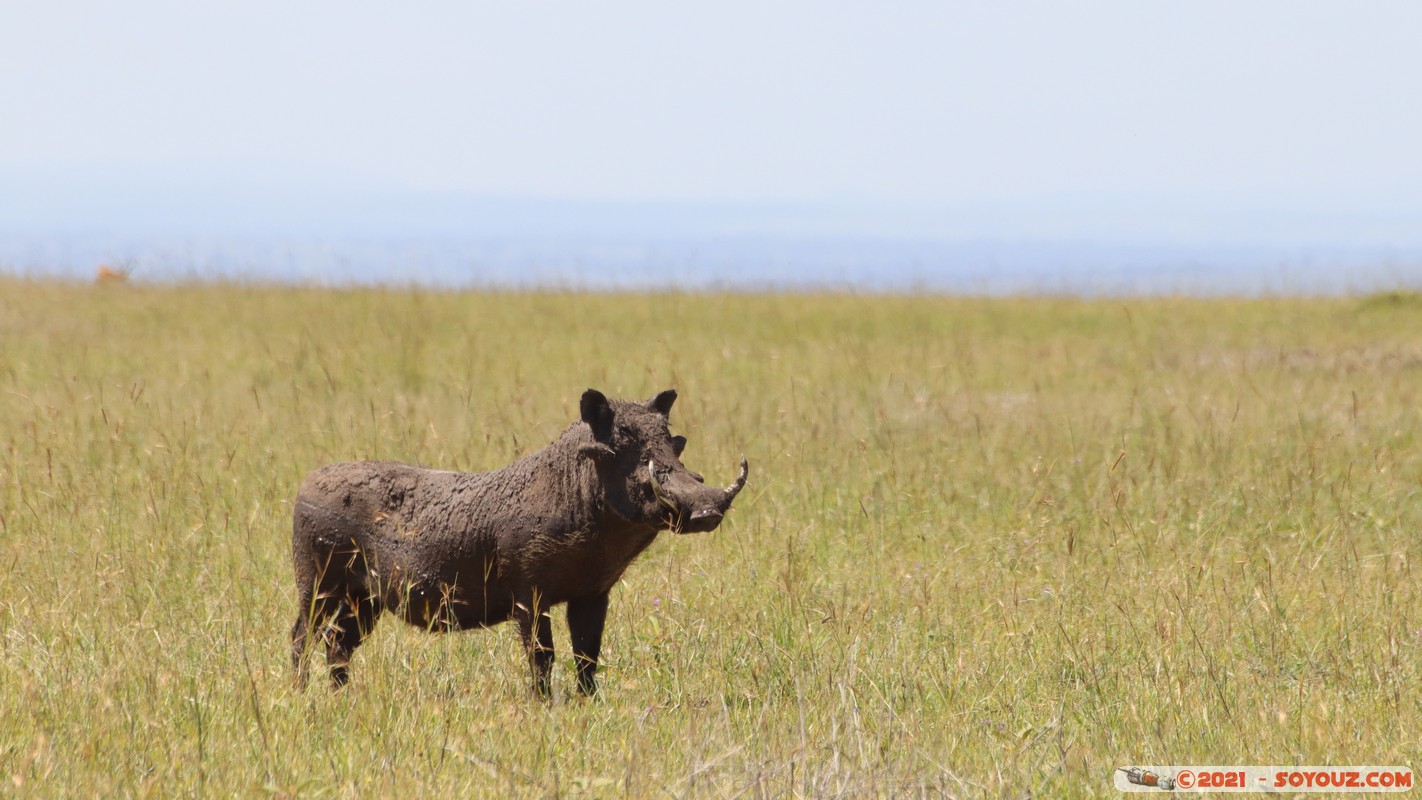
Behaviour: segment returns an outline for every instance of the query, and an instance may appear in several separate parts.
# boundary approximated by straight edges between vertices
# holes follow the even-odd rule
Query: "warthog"
[[[492,625],[516,618],[533,674],[534,692],[548,698],[554,650],[548,608],[565,602],[579,691],[592,695],[610,591],[633,559],[649,546],[660,531],[705,532],[716,528],[745,484],[748,467],[743,457],[737,481],[726,489],[711,487],[679,461],[687,440],[669,433],[668,416],[677,394],[669,389],[645,403],[610,400],[592,388],[581,397],[581,418],[547,447],[493,473],[458,473],[389,462],[347,462],[321,468],[306,477],[294,501],[293,551],[299,610],[291,635],[293,665],[299,686],[306,682],[306,653],[312,638],[322,640],[334,686],[346,684],[351,655],[385,611],[435,632]]]

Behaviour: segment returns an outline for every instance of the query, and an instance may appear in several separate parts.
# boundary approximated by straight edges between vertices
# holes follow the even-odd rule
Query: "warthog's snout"
[[[735,498],[744,486],[748,475],[748,463],[742,458],[738,478],[732,485],[723,489],[705,486],[700,476],[683,469],[664,468],[651,461],[647,463],[648,479],[654,496],[668,515],[667,524],[671,530],[681,533],[710,532],[718,527]]]

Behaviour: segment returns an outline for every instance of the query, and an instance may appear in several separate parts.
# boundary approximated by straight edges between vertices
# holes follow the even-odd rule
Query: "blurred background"
[[[754,3],[731,0],[697,8],[621,0],[596,4],[432,2],[400,7],[361,3],[59,2],[0,8],[0,274],[91,279],[103,268],[141,280],[229,280],[328,285],[376,283],[444,288],[731,289],[1057,293],[1329,294],[1422,286],[1422,9],[1416,2],[1260,2]]]

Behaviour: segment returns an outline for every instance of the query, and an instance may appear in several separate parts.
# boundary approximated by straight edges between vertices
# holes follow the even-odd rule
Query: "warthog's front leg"
[[[592,696],[598,691],[595,679],[608,603],[608,594],[604,593],[593,597],[570,600],[567,606],[567,617],[576,669],[579,691],[586,696]]]
[[[533,678],[533,691],[542,699],[551,699],[550,673],[554,658],[554,648],[550,619],[545,608],[541,607],[536,592],[532,596],[517,598],[514,614],[518,622],[523,643],[528,655]]]

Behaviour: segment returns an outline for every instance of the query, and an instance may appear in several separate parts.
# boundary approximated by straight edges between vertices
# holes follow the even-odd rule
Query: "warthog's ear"
[[[683,436],[678,435],[672,437],[672,441],[674,453],[679,457],[681,456],[687,444],[687,439]]]
[[[580,405],[581,417],[591,430],[594,442],[581,446],[580,451],[583,455],[598,458],[610,457],[616,455],[609,445],[612,439],[613,423],[613,411],[605,395],[594,389],[589,388],[582,396]]]
[[[667,417],[677,397],[677,392],[673,389],[669,389],[660,393],[646,403],[648,408],[661,414]]]

